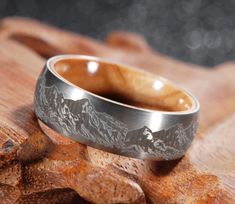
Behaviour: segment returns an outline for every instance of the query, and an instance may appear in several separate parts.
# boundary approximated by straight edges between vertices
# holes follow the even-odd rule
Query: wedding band
[[[171,160],[179,158],[183,156],[190,145],[196,133],[197,127],[197,120],[200,107],[198,100],[188,92],[162,77],[134,68],[111,61],[89,56],[75,55],[61,55],[50,58],[47,62],[37,82],[35,93],[34,106],[37,118],[47,126],[64,136],[84,144],[103,150],[121,155],[142,159],[151,160]]]

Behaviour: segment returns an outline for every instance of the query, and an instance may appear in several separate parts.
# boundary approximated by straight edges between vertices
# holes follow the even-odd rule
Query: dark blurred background
[[[227,61],[235,60],[235,0],[159,0],[0,0],[0,16],[3,17],[15,15],[35,18],[48,23],[99,39],[104,39],[108,32],[115,30],[126,30],[136,32],[145,36],[148,42],[158,51],[178,59],[202,65],[211,66]]]

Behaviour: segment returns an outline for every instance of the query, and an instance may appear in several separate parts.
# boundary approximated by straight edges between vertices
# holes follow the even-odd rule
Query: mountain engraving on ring
[[[135,130],[130,130],[127,125],[110,115],[103,112],[98,112],[87,98],[76,100],[66,99],[62,93],[55,84],[50,86],[46,85],[45,74],[42,74],[37,83],[35,98],[35,111],[39,119],[40,119],[53,128],[64,135],[72,138],[78,141],[82,139],[102,146],[120,151],[124,154],[138,153],[141,154],[147,154],[161,159],[170,160],[177,157],[181,157],[188,148],[196,132],[197,126],[197,121],[193,120],[189,126],[185,128],[179,123],[169,128],[154,132],[149,128],[145,126]]]

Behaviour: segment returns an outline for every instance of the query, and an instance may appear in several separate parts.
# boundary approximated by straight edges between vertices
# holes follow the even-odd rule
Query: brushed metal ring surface
[[[35,92],[34,105],[36,115],[39,120],[60,134],[87,145],[103,150],[122,155],[141,159],[152,160],[171,160],[179,158],[183,156],[190,145],[196,133],[197,127],[197,120],[200,107],[199,103],[194,96],[165,79],[156,75],[137,69],[111,61],[89,56],[77,55],[59,55],[49,59],[46,64],[38,79]],[[115,95],[123,96],[116,100]]]

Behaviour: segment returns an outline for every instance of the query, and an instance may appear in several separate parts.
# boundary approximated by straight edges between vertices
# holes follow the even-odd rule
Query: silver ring
[[[73,55],[60,55],[50,58],[47,62],[37,82],[35,93],[34,107],[37,118],[49,127],[64,136],[93,147],[121,155],[142,159],[151,160],[170,160],[179,158],[183,156],[191,143],[196,133],[198,113],[200,108],[199,102],[193,95],[163,78],[138,69],[134,68],[111,61],[89,56]]]

